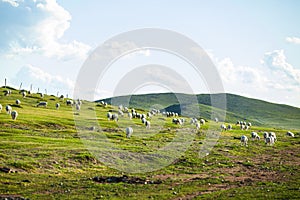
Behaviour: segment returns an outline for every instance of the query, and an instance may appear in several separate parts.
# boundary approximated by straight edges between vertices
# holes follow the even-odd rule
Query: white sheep
[[[58,103],[57,102],[55,106],[57,110],[60,108],[60,104]]]
[[[286,135],[292,137],[294,137],[294,133],[290,132],[292,131],[287,131]]]
[[[11,90],[5,90],[4,93],[5,96],[7,96],[11,95]]]
[[[126,137],[129,138],[130,138],[133,132],[133,129],[131,127],[127,127],[125,131],[126,131]]]
[[[260,137],[257,132],[251,132],[251,134],[252,140],[256,140],[254,139],[260,140]]]
[[[275,132],[269,132],[269,137],[273,137],[274,139],[274,141],[278,141],[277,140]]]
[[[147,118],[142,118],[141,120],[143,124],[145,124],[147,120],[145,119]]]
[[[252,126],[252,123],[250,122],[249,121],[247,125],[250,127]]]
[[[69,105],[73,106],[71,105],[73,105],[73,101],[71,100],[66,100],[66,104]]]
[[[228,123],[227,130],[232,130],[232,126],[233,125],[229,124]]]
[[[227,128],[225,124],[221,124],[220,129],[221,127],[221,131],[225,130],[226,132]]]
[[[247,136],[243,135],[242,137],[241,135],[241,145],[247,146],[248,139]]]
[[[14,110],[11,112],[11,116],[13,120],[16,120],[18,116],[18,112]]]
[[[49,103],[45,102],[40,102],[37,104],[37,108],[38,107],[42,106],[47,107],[47,104]]]
[[[200,122],[203,126],[205,124],[205,120],[204,119],[200,119]]]
[[[17,106],[18,105],[22,104],[21,103],[21,102],[18,98],[16,101]]]
[[[271,135],[272,136],[268,136],[265,140],[266,145],[274,145],[275,141],[275,138]]]
[[[76,103],[75,105],[77,112],[79,112],[81,108],[80,104]]]
[[[119,109],[118,114],[123,117],[124,115],[123,111]]]
[[[132,113],[128,112],[128,118],[131,120],[133,116]]]
[[[3,108],[1,104],[0,105],[0,113],[1,113]]]
[[[218,118],[215,118],[215,122],[219,123],[217,122],[219,122]]]
[[[266,139],[269,135],[269,133],[267,132],[263,132],[264,139],[266,140]]]
[[[150,121],[146,121],[145,124],[147,129],[150,129],[151,124]]]
[[[26,96],[26,92],[24,91],[21,92],[23,98],[27,97]]]
[[[197,122],[196,125],[196,130],[199,130],[201,126],[200,122]]]
[[[111,120],[118,121],[119,119],[118,114],[114,114],[116,113],[112,114]]]
[[[6,105],[6,110],[7,114],[11,114],[12,110],[12,107],[8,105]]]
[[[198,122],[197,118],[191,118],[190,124],[196,124]]]
[[[107,119],[110,120],[111,120],[112,116],[112,114],[113,113],[109,112],[107,114]]]

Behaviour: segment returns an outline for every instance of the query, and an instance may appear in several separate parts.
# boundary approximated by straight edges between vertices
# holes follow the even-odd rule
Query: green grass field
[[[129,120],[121,117],[118,123],[106,119],[106,112],[118,109],[110,106],[104,108],[97,103],[84,101],[79,114],[56,97],[46,95],[43,100],[36,94],[29,95],[23,99],[17,90],[12,90],[13,94],[9,96],[4,96],[3,92],[5,88],[0,88],[0,103],[3,107],[0,117],[0,170],[0,199],[24,197],[30,199],[193,199],[300,199],[300,133],[299,129],[274,126],[265,127],[259,124],[255,125],[248,131],[243,131],[234,125],[233,130],[220,132],[220,136],[217,143],[207,156],[199,155],[202,146],[211,130],[219,130],[220,123],[209,121],[196,133],[194,126],[190,125],[189,121],[181,127],[171,123],[171,118],[156,116],[151,119],[151,129],[147,130],[138,119]],[[182,137],[194,136],[184,153],[178,154],[176,159],[162,168],[144,173],[128,173],[108,166],[107,162],[121,167],[126,164],[133,169],[137,166],[143,165],[133,158],[133,163],[124,163],[124,160],[107,157],[100,157],[96,152],[101,152],[101,155],[118,155],[121,150],[135,154],[152,153],[173,141],[178,142],[176,137],[178,133],[182,133]],[[259,141],[251,141],[250,136],[251,131],[257,131],[262,138],[262,131],[276,131],[278,141],[272,146],[265,145],[263,140]],[[20,114],[14,122],[5,111],[5,105],[10,105]],[[128,124],[135,129],[132,138],[125,138],[125,128]],[[242,146],[237,138],[244,134],[249,137],[248,147]],[[48,101],[48,107],[35,107],[39,101]],[[288,130],[295,133],[294,139],[285,135]],[[58,101],[61,105],[60,109],[56,111],[55,106]],[[14,104],[16,99],[21,99],[21,105]],[[236,120],[232,117],[228,119],[233,125]],[[96,130],[90,130],[91,126],[95,126]],[[146,111],[138,110],[138,112],[145,113]],[[9,173],[3,172],[9,168]]]

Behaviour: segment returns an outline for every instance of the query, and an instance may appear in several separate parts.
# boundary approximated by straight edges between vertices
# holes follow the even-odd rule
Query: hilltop
[[[202,118],[211,119],[211,113],[212,107],[211,100],[211,96],[217,101],[225,97],[226,97],[226,117],[225,122],[235,123],[238,120],[245,120],[250,121],[259,126],[268,126],[280,128],[289,128],[300,129],[300,108],[294,107],[287,105],[271,103],[266,101],[245,97],[233,94],[200,94],[196,95],[198,103],[197,105],[187,103],[190,102],[195,102],[194,95],[175,93],[156,93],[152,94],[146,94],[116,97],[103,99],[96,101],[97,102],[102,100],[115,105],[122,104],[129,104],[129,107],[135,107],[148,110],[150,107],[156,106],[167,111],[172,111],[180,113],[184,110],[192,115],[194,111],[198,108]],[[179,103],[179,99],[182,103]]]

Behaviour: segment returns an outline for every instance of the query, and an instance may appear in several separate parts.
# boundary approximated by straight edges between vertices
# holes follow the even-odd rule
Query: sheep
[[[200,122],[197,122],[196,125],[196,130],[199,130],[201,126]]]
[[[191,118],[190,124],[196,124],[198,122],[197,118]]]
[[[219,122],[218,118],[215,118],[215,122],[219,123],[217,122]]]
[[[205,124],[205,120],[204,119],[200,119],[200,122],[203,126]]]
[[[114,114],[116,113],[112,114],[111,120],[118,121],[119,119],[118,114]]]
[[[133,116],[132,113],[128,112],[128,118],[131,120]]]
[[[12,110],[12,107],[8,105],[6,105],[6,110],[7,114],[11,114]]]
[[[64,95],[60,95],[59,99],[63,101],[64,99]]]
[[[181,119],[173,118],[172,121],[172,123],[182,125],[183,123],[183,119]]]
[[[256,140],[254,139],[260,140],[260,136],[255,132],[251,132],[251,134],[252,140]]]
[[[4,93],[5,96],[7,96],[11,95],[11,90],[5,90]]]
[[[243,135],[242,137],[241,135],[241,145],[248,146],[247,144],[248,140],[247,136]]]
[[[124,115],[123,111],[119,109],[118,114],[123,117]]]
[[[271,135],[271,136],[266,137],[265,141],[266,145],[271,145],[269,146],[274,145],[275,141],[275,138]]]
[[[77,104],[76,102],[75,107],[77,111],[78,112],[79,112],[81,108],[80,104]]]
[[[22,104],[21,103],[21,102],[18,98],[16,101],[17,106],[18,105]]]
[[[73,105],[73,101],[71,100],[66,100],[66,104],[69,105],[73,106],[71,105]]]
[[[228,123],[227,130],[232,130],[232,126],[233,125],[229,124]]]
[[[269,135],[269,133],[268,132],[264,132],[263,134],[265,141],[266,139]]]
[[[21,92],[23,98],[27,97],[26,96],[26,92],[24,91]]]
[[[150,129],[151,124],[150,121],[146,121],[145,124],[147,129]]]
[[[60,106],[59,102],[58,104],[57,102],[55,106],[57,110],[58,110]]]
[[[294,137],[294,133],[293,133],[290,131],[289,130],[286,134],[287,136]]]
[[[241,123],[242,122],[238,121],[237,120],[236,125],[240,125]]]
[[[16,120],[18,116],[18,112],[14,110],[11,112],[11,114],[12,120]]]
[[[269,132],[269,137],[273,137],[275,142],[276,140],[277,142],[276,134],[273,132]]]
[[[220,129],[221,127],[221,131],[225,130],[226,132],[227,128],[225,124],[221,124]]]
[[[108,120],[111,120],[112,116],[112,113],[110,112],[108,112],[107,115]]]
[[[0,114],[2,112],[2,108],[3,108],[1,104],[0,105]]]
[[[145,119],[147,118],[142,118],[141,120],[143,124],[145,124],[147,120]]]
[[[249,121],[247,125],[250,127],[252,126],[252,123],[250,122]]]
[[[47,107],[47,104],[49,103],[45,102],[40,102],[37,104],[37,108],[38,107],[42,106]]]
[[[131,127],[127,127],[125,131],[126,133],[126,137],[129,138],[130,138],[133,132],[133,129]]]

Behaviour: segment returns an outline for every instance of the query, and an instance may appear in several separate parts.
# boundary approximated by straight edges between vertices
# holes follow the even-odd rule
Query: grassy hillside
[[[147,109],[154,105],[160,105],[160,108],[164,108],[168,111],[172,111],[180,113],[184,110],[185,113],[192,113],[193,116],[195,110],[203,117],[209,119],[211,118],[211,112],[213,108],[211,108],[211,96],[217,102],[222,100],[225,95],[226,97],[226,122],[234,123],[238,120],[246,120],[260,126],[268,126],[282,128],[293,128],[300,129],[300,108],[280,104],[276,104],[260,100],[240,96],[232,94],[203,94],[197,95],[198,105],[192,105],[188,102],[194,102],[194,95],[183,94],[164,93],[160,94],[150,94],[126,96],[104,99],[104,101],[111,102],[115,105],[129,103],[129,106]]]
[[[200,130],[196,131],[194,126],[187,123],[182,126],[171,124],[171,118],[160,116],[154,116],[151,120],[151,129],[147,131],[139,118],[130,120],[126,117],[120,117],[119,122],[108,121],[106,117],[107,112],[118,108],[112,106],[102,107],[97,103],[84,101],[80,112],[75,111],[63,101],[54,96],[47,95],[43,98],[36,94],[28,95],[25,99],[14,89],[11,96],[3,96],[4,88],[0,88],[0,103],[4,107],[9,104],[20,114],[15,122],[3,109],[0,115],[0,199],[18,199],[22,197],[32,199],[177,199],[299,199],[300,159],[300,129],[292,130],[295,134],[295,138],[290,138],[285,134],[288,129],[258,126],[253,126],[251,130],[242,131],[236,126],[230,131],[218,132],[220,124],[209,120]],[[127,173],[107,166],[107,162],[122,163],[122,159],[118,160],[112,158],[118,154],[118,149],[134,153],[151,153],[163,148],[175,140],[179,133],[183,133],[182,137],[193,136],[192,142],[188,145],[186,150],[169,164],[162,168],[144,173]],[[249,140],[248,147],[240,145],[239,136],[244,135],[250,136],[250,131],[256,131],[261,137],[263,131],[275,131],[278,139],[274,146],[266,146],[263,141],[255,141]],[[207,136],[212,134],[220,136],[218,142],[207,156],[199,154]],[[135,129],[132,138],[126,138],[124,128],[130,125]],[[111,157],[100,158],[93,154],[93,149],[103,152],[111,153]],[[39,101],[48,101],[48,107],[35,107]],[[105,137],[118,148],[107,148],[106,140],[101,139]],[[130,163],[133,167],[140,165],[133,156]],[[99,125],[95,129],[91,129],[95,120]],[[61,105],[60,109],[56,110],[55,105],[58,101]],[[21,105],[14,104],[16,99],[21,99]],[[73,119],[78,117],[82,120],[75,123]],[[136,110],[144,114],[147,110]],[[200,105],[204,108],[209,109],[208,105]],[[92,148],[86,145],[92,144]]]

